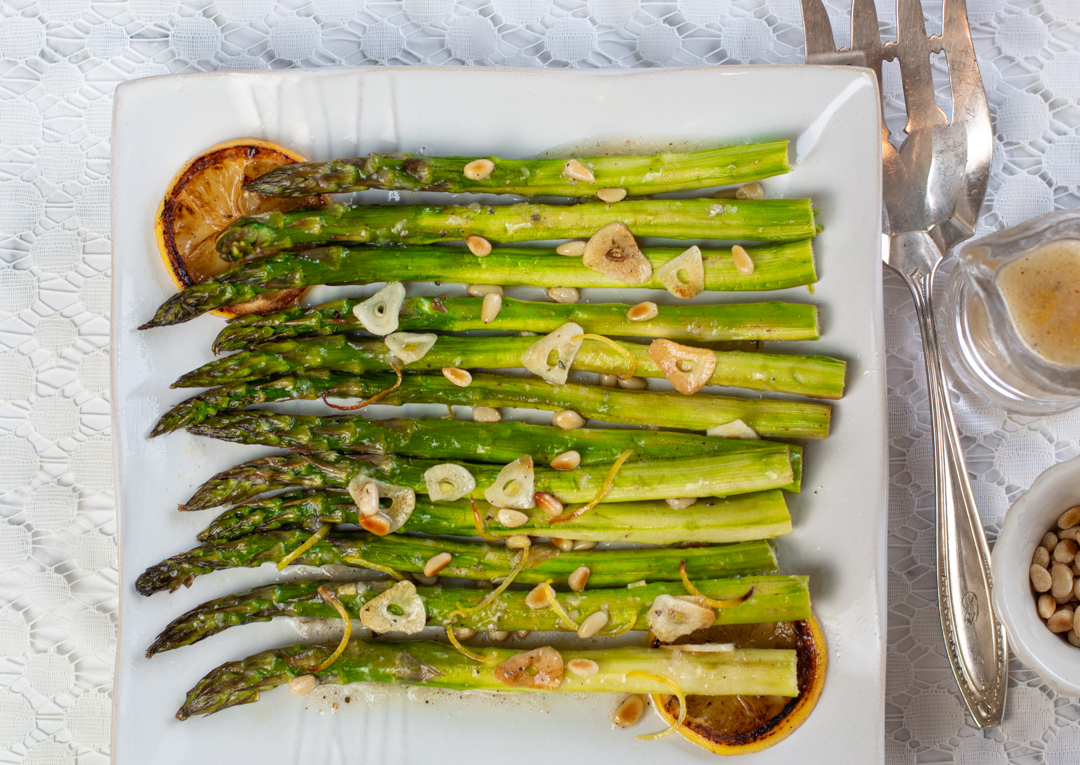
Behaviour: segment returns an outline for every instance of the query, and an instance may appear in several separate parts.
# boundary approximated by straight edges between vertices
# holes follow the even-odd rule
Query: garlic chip
[[[396,331],[399,325],[399,314],[406,293],[402,282],[392,282],[387,284],[381,289],[369,298],[358,304],[353,309],[354,315],[367,331],[376,335],[385,336]]]
[[[517,654],[497,665],[493,673],[496,680],[507,686],[551,690],[558,688],[564,675],[564,664],[561,654],[549,645],[529,651]]]
[[[522,366],[550,384],[565,384],[571,366],[582,344],[584,331],[581,326],[573,322],[568,322],[530,346],[521,356]]]
[[[641,285],[650,279],[653,273],[651,264],[638,247],[633,235],[627,226],[620,222],[612,222],[596,231],[586,244],[582,263],[590,269],[631,285]]]
[[[712,625],[717,617],[714,611],[689,600],[663,594],[654,600],[647,613],[647,622],[652,633],[662,642],[669,642],[679,637]]]
[[[724,424],[715,426],[706,430],[706,435],[711,437],[744,439],[753,440],[760,440],[760,435],[746,423],[740,419],[736,419]]]
[[[437,340],[437,335],[430,333],[418,333],[396,332],[386,337],[384,342],[390,352],[405,365],[410,364],[420,360],[433,348]]]
[[[426,625],[426,612],[424,602],[417,592],[414,584],[409,580],[399,582],[365,604],[360,608],[358,618],[363,626],[377,633],[398,632],[406,634],[414,634],[423,630]]]
[[[656,270],[656,276],[670,293],[676,297],[685,299],[694,297],[702,292],[704,288],[704,270],[701,249],[696,245],[691,247]]]
[[[685,395],[690,395],[696,392],[710,381],[717,363],[715,352],[709,349],[686,346],[664,339],[657,339],[650,344],[648,352],[650,357],[657,365],[674,388]]]
[[[449,463],[442,463],[427,470],[423,475],[428,492],[429,499],[433,501],[454,501],[472,493],[476,487],[475,479],[467,469],[460,465]]]
[[[352,478],[347,486],[349,494],[357,504],[359,510],[363,515],[366,506],[361,506],[361,500],[367,501],[364,496],[367,484],[374,484],[378,491],[379,500],[390,499],[391,503],[389,507],[380,509],[381,514],[389,520],[389,525],[383,533],[392,533],[401,528],[411,516],[416,504],[415,493],[411,488],[384,483],[376,480],[365,474],[360,474]],[[363,517],[375,517],[376,514]]]
[[[522,455],[516,460],[503,467],[493,484],[484,490],[484,496],[488,503],[496,507],[520,510],[535,508],[534,490],[534,465],[532,457],[528,455]]]

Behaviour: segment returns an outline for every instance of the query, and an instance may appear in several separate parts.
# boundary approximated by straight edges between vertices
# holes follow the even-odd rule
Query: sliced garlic
[[[520,687],[551,690],[558,688],[561,683],[564,672],[564,664],[561,654],[549,645],[526,652],[517,654],[496,666],[493,673],[495,678],[501,683],[510,687]]]
[[[393,356],[400,360],[404,364],[410,364],[420,360],[432,349],[438,339],[437,335],[430,333],[419,333],[395,332],[384,339],[385,344]]]
[[[426,612],[424,602],[417,592],[414,584],[408,580],[399,582],[365,604],[359,611],[358,618],[363,626],[377,633],[398,632],[406,634],[414,634],[423,630],[426,624]]]
[[[381,289],[369,298],[358,304],[353,309],[353,313],[356,318],[368,332],[381,336],[385,336],[397,331],[399,324],[399,314],[406,292],[402,282],[392,282],[387,284]]]
[[[711,437],[744,439],[753,440],[760,440],[760,435],[746,423],[740,419],[736,419],[724,424],[715,426],[706,430],[706,435]]]
[[[715,612],[694,602],[662,593],[654,600],[647,613],[647,622],[652,633],[662,642],[669,642],[679,637],[712,625],[716,617]]]
[[[696,392],[710,381],[717,363],[715,352],[709,349],[686,346],[664,339],[657,339],[650,344],[648,352],[650,357],[657,365],[674,388],[685,395],[690,395]]]
[[[522,366],[545,381],[554,384],[564,384],[572,364],[582,344],[584,331],[578,323],[568,322],[530,346],[521,356]]]
[[[379,499],[390,499],[391,503],[388,508],[380,508],[380,512],[364,517],[369,518],[376,518],[382,515],[388,522],[388,526],[364,526],[370,531],[377,529],[380,535],[395,532],[403,526],[411,516],[416,504],[415,493],[411,488],[389,484],[376,480],[365,474],[360,474],[352,478],[347,487],[350,495],[361,510],[360,503],[366,484],[374,484],[378,491]]]
[[[687,497],[683,498],[669,498],[665,499],[665,503],[672,509],[679,510],[687,508],[695,504],[699,499],[695,497]]]
[[[583,264],[590,269],[631,285],[641,285],[650,279],[653,273],[651,264],[638,247],[633,235],[627,226],[620,222],[614,222],[606,225],[595,232],[586,245],[583,257]]]
[[[704,288],[704,270],[701,249],[696,245],[691,247],[656,270],[656,276],[670,293],[676,297],[685,299],[694,297],[702,292]]]
[[[476,487],[475,479],[469,471],[461,465],[449,463],[442,463],[426,470],[423,475],[428,492],[429,499],[433,501],[455,501],[473,492]]]
[[[534,465],[532,457],[528,455],[523,455],[514,461],[503,467],[493,484],[484,490],[485,500],[495,507],[522,510],[535,508],[534,490]]]

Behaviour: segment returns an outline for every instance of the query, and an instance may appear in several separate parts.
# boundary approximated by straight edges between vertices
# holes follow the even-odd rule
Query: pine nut
[[[380,512],[370,516],[362,516],[358,519],[358,523],[362,528],[371,533],[380,536],[384,536],[390,533],[391,522],[389,518],[384,514]]]
[[[1044,594],[1039,596],[1037,603],[1037,609],[1041,618],[1048,619],[1054,614],[1057,609],[1057,603],[1053,596],[1048,594]]]
[[[1068,564],[1073,562],[1080,547],[1074,539],[1062,539],[1055,548],[1053,552],[1053,558],[1056,562]]]
[[[1052,585],[1052,579],[1049,571],[1045,568],[1034,564],[1030,567],[1029,574],[1032,584],[1036,592],[1043,593],[1049,591]]]
[[[578,289],[571,287],[551,287],[546,292],[549,299],[556,303],[565,304],[570,304],[577,303],[580,298],[580,293]]]
[[[1047,626],[1052,632],[1059,633],[1066,632],[1073,629],[1073,624],[1075,616],[1074,609],[1067,607],[1063,607],[1054,613],[1047,621]]]
[[[538,610],[548,608],[550,604],[547,599],[546,592],[546,584],[541,583],[532,589],[526,597],[525,602],[528,607],[533,610]]]
[[[455,367],[445,367],[441,370],[443,375],[457,387],[469,387],[472,381],[472,375],[466,370]]]
[[[429,577],[437,575],[443,569],[451,563],[452,555],[447,552],[441,552],[428,559],[424,565],[423,570],[424,575]]]
[[[1074,575],[1069,567],[1060,563],[1054,563],[1050,570],[1052,584],[1050,592],[1055,598],[1068,600],[1071,597],[1074,583]]]
[[[571,660],[566,665],[566,669],[574,674],[584,678],[595,676],[599,670],[598,664],[594,660],[580,658]]]
[[[485,257],[491,253],[492,249],[491,243],[483,237],[476,235],[471,235],[466,237],[466,245],[472,254],[478,257]]]
[[[495,163],[488,159],[476,159],[464,166],[463,173],[469,180],[482,180],[488,178],[493,172],[495,168]]]
[[[496,423],[501,421],[501,414],[499,410],[494,408],[481,406],[475,406],[472,410],[472,421],[480,423]]]
[[[556,249],[557,254],[565,256],[576,257],[582,257],[585,251],[586,241],[576,240],[560,244]]]
[[[591,572],[589,568],[585,566],[581,566],[573,571],[568,578],[568,585],[573,592],[580,592],[584,590]]]
[[[677,510],[684,509],[693,505],[699,500],[695,497],[691,497],[687,498],[679,498],[675,499],[671,498],[665,499],[665,503],[671,508]]]
[[[592,637],[601,631],[607,624],[609,620],[608,614],[603,611],[596,611],[588,616],[581,622],[577,631],[578,637],[584,639]]]
[[[299,696],[303,696],[309,694],[315,687],[317,683],[316,677],[310,673],[292,678],[288,684],[289,691],[294,695]]]
[[[586,183],[595,183],[595,177],[593,171],[577,159],[571,159],[565,163],[562,174],[569,179]]]
[[[499,285],[471,284],[465,289],[468,296],[475,297],[483,297],[489,294],[503,295],[503,288]]]
[[[1058,534],[1059,540],[1068,539],[1075,539],[1080,533],[1080,526],[1075,526],[1065,529],[1059,530]]]
[[[555,547],[561,551],[567,552],[573,549],[574,542],[571,540],[560,538],[552,538],[551,541],[554,547]]]
[[[600,387],[613,388],[617,387],[618,379],[617,375],[613,374],[600,374],[598,380]]]
[[[658,306],[654,302],[648,301],[644,301],[633,306],[626,312],[626,316],[629,321],[640,322],[650,320],[658,315]]]
[[[546,492],[536,492],[534,495],[535,504],[541,508],[545,513],[554,518],[559,516],[563,513],[564,507],[563,503],[555,496]]]
[[[493,630],[486,633],[488,638],[491,642],[504,642],[509,636],[509,631]]]
[[[551,461],[550,465],[554,470],[565,471],[574,470],[580,465],[581,459],[580,453],[575,450],[571,450],[562,453],[554,457]]]
[[[481,309],[481,319],[484,324],[489,324],[496,319],[501,310],[502,304],[502,295],[495,293],[491,293],[484,296]]]
[[[1040,545],[1046,549],[1048,553],[1052,552],[1058,543],[1059,539],[1053,532],[1047,532],[1043,537],[1040,543]]]
[[[499,510],[496,516],[499,523],[508,528],[516,528],[526,525],[529,521],[529,517],[524,513],[516,510],[503,508]]]
[[[642,390],[647,388],[647,381],[643,378],[634,376],[626,380],[620,379],[618,381],[619,388],[630,390]]]
[[[434,586],[438,581],[438,576],[427,576],[422,574],[414,573],[410,576],[419,584],[423,586]]]
[[[519,550],[524,549],[531,544],[531,540],[527,535],[521,534],[518,534],[505,538],[505,546],[509,549]]]
[[[514,634],[518,639],[522,639],[526,638],[530,634],[530,630],[516,630]]]
[[[1067,636],[1068,642],[1072,645],[1076,647],[1080,647],[1080,634],[1077,633],[1075,629],[1068,631]]]
[[[739,245],[732,246],[732,255],[736,268],[740,275],[749,276],[754,273],[754,264],[745,248]]]
[[[580,540],[574,542],[573,551],[584,551],[591,550],[596,547],[597,543],[596,541],[588,541]]]
[[[1074,613],[1073,632],[1076,632],[1078,627],[1080,627],[1080,609],[1074,609]]]
[[[735,191],[735,199],[760,200],[764,198],[765,194],[764,190],[760,183],[754,183],[744,184]]]
[[[1050,561],[1050,554],[1044,547],[1040,546],[1035,549],[1032,562],[1034,565],[1038,565],[1044,568],[1048,568]]]
[[[1058,528],[1065,529],[1071,528],[1080,524],[1080,504],[1067,510],[1058,518]]]
[[[454,628],[454,634],[457,639],[462,641],[474,639],[477,635],[477,631],[470,628]]]
[[[610,204],[616,203],[626,198],[627,192],[626,188],[614,187],[605,187],[597,190],[596,195],[601,201]]]
[[[1074,582],[1073,597],[1079,599],[1080,599],[1080,577],[1076,577],[1074,571]]]
[[[586,421],[584,417],[575,411],[567,409],[568,410],[562,410],[554,414],[552,420],[552,424],[560,429],[569,430],[581,428],[585,425]]]
[[[1080,562],[1076,560],[1071,564],[1071,568],[1073,571],[1074,575],[1080,577]]]
[[[612,721],[617,727],[624,728],[632,726],[640,721],[644,713],[646,705],[644,696],[640,694],[632,694],[622,701],[616,709],[614,713]]]

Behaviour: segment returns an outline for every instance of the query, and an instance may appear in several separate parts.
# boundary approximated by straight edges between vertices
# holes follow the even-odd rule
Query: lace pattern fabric
[[[91,765],[109,760],[112,668],[117,617],[117,553],[109,423],[109,141],[113,89],[131,78],[178,72],[335,66],[438,65],[584,68],[803,63],[799,0],[57,0],[4,0],[0,5],[0,763]],[[957,697],[940,635],[934,586],[933,485],[922,356],[912,307],[902,282],[885,275],[890,466],[886,759],[889,764],[950,761],[967,764],[1074,763],[1080,750],[1080,710],[1013,660],[1005,724],[987,733],[972,728]],[[974,39],[996,126],[992,176],[978,234],[1057,208],[1080,207],[1080,4],[1072,0],[968,0]],[[1080,454],[1080,412],[1039,419],[1008,416],[963,392],[953,396],[975,492],[991,541],[1009,505],[1046,466]],[[904,125],[898,68],[885,65],[886,120],[897,137]],[[848,42],[848,3],[828,0],[840,44]],[[895,8],[878,0],[882,33],[895,37]],[[948,81],[940,61],[933,64],[940,102],[947,111]],[[925,3],[928,33],[940,32],[941,8]]]

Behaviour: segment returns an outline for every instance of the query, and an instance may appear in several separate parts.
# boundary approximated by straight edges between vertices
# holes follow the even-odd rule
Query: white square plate
[[[194,545],[194,535],[210,520],[206,513],[179,514],[174,507],[215,472],[266,451],[174,434],[148,441],[147,434],[165,409],[186,396],[168,383],[210,358],[210,343],[223,321],[210,316],[166,330],[136,331],[174,289],[157,255],[152,219],[169,181],[186,160],[220,141],[248,137],[271,140],[313,158],[359,155],[374,151],[426,151],[432,154],[527,156],[556,147],[612,142],[639,150],[790,138],[795,171],[765,183],[769,196],[812,197],[824,228],[815,243],[820,279],[812,298],[805,289],[765,294],[701,295],[710,300],[812,300],[822,307],[823,337],[819,342],[783,346],[848,359],[847,396],[836,405],[831,438],[807,447],[803,495],[790,498],[796,531],[778,543],[783,570],[810,575],[813,607],[828,639],[830,662],[824,694],[811,718],[791,738],[747,760],[759,763],[875,763],[883,760],[886,447],[880,244],[879,96],[871,73],[850,68],[723,68],[624,72],[379,69],[197,74],[139,80],[117,88],[113,138],[113,323],[114,437],[121,523],[121,622],[116,673],[113,760],[120,765],[342,763],[429,763],[550,762],[622,763],[662,757],[670,763],[716,761],[714,756],[674,736],[659,742],[638,741],[632,734],[664,727],[651,715],[634,731],[612,730],[610,698],[553,698],[525,701],[460,700],[453,694],[381,694],[376,701],[356,698],[335,714],[319,713],[283,689],[265,694],[259,703],[180,723],[173,716],[188,689],[206,672],[226,661],[298,640],[290,619],[233,629],[200,644],[145,660],[143,652],[166,623],[198,603],[274,579],[274,569],[228,571],[201,578],[189,589],[147,598],[135,594],[134,581],[145,568]],[[585,299],[603,299],[602,291],[586,292]]]

